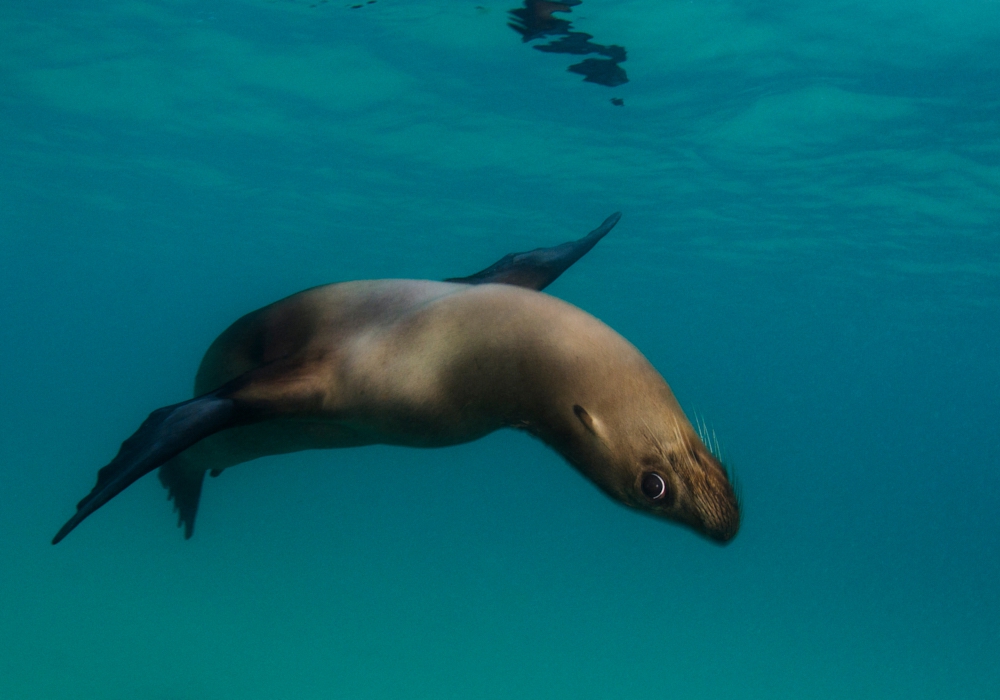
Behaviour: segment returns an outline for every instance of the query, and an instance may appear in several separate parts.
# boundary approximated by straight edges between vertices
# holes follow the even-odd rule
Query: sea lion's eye
[[[644,495],[652,500],[660,500],[667,494],[667,487],[663,477],[654,472],[648,472],[643,475],[640,485],[642,491]]]

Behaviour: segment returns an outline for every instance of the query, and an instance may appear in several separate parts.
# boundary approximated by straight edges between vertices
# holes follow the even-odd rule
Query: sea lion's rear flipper
[[[184,539],[190,539],[193,534],[195,520],[205,475],[205,469],[187,469],[182,455],[172,460],[160,467],[158,474],[160,482],[168,491],[168,498],[174,502],[175,510],[178,514],[178,526],[184,525]]]
[[[501,283],[533,289],[540,291],[550,284],[585,254],[616,225],[621,216],[619,211],[610,216],[596,229],[580,239],[549,248],[541,248],[521,253],[511,253],[489,267],[471,276],[460,278],[449,278],[446,282],[470,284]]]
[[[77,512],[60,530],[52,540],[53,544],[58,543],[83,520],[141,477],[160,466],[200,440],[233,424],[236,413],[236,403],[230,398],[223,398],[214,393],[155,410],[131,437],[124,441],[116,457],[106,466],[99,471],[96,486],[77,506]],[[195,497],[194,508],[198,504]]]
[[[115,458],[98,472],[97,485],[78,505],[76,514],[63,526],[53,539],[53,544],[58,543],[83,520],[141,477],[172,460],[200,440],[228,428],[260,422],[274,417],[316,412],[323,403],[322,386],[317,386],[307,366],[292,360],[282,360],[248,371],[210,393],[154,411],[133,435],[124,442]],[[169,466],[163,479],[186,527],[186,536],[191,535],[204,470],[196,474],[174,474]]]

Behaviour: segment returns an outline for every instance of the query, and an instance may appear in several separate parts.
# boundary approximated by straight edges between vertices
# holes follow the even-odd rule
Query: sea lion
[[[724,466],[701,441],[662,377],[636,348],[605,324],[574,306],[540,292],[601,239],[620,219],[617,213],[584,238],[555,247],[509,255],[477,274],[441,282],[421,280],[370,280],[327,285],[303,291],[240,318],[211,344],[197,372],[194,399],[155,410],[98,474],[97,484],[52,541],[57,544],[80,522],[129,485],[157,467],[189,538],[192,534],[204,476],[262,456],[311,449],[381,444],[432,447],[470,442],[503,427],[521,429],[541,439],[616,501],[684,525],[721,544],[737,535],[740,507]]]

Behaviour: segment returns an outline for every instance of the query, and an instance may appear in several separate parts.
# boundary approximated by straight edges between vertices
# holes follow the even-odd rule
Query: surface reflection
[[[626,71],[619,65],[626,60],[626,48],[616,45],[604,45],[593,42],[593,36],[583,32],[573,31],[571,21],[554,16],[557,13],[571,13],[573,7],[581,4],[582,0],[563,0],[556,2],[549,0],[524,0],[522,7],[510,10],[508,25],[521,36],[524,43],[547,37],[559,37],[547,43],[533,46],[538,51],[576,55],[598,54],[604,58],[589,58],[569,66],[567,70],[584,76],[584,81],[612,87],[628,82]]]

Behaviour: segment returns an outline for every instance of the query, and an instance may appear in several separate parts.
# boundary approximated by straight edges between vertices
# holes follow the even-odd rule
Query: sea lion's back
[[[426,281],[398,280],[364,280],[323,285],[302,291],[244,315],[233,323],[214,340],[204,355],[195,379],[195,395],[199,396],[212,391],[247,372],[279,359],[292,356],[318,341],[328,346],[341,337],[349,337],[365,326],[384,326],[439,297],[464,289],[463,285]]]

